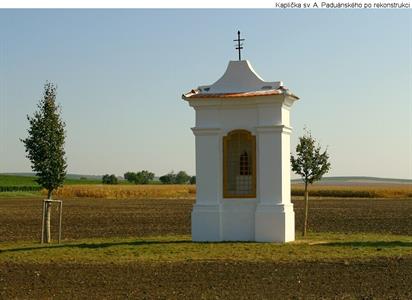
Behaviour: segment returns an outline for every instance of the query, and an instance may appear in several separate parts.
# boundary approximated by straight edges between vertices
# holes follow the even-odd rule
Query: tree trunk
[[[305,186],[304,199],[305,203],[304,214],[304,218],[303,227],[302,236],[304,236],[305,238],[307,231],[308,213],[308,185],[305,181]]]
[[[45,222],[44,241],[46,243],[50,243],[51,241],[51,202],[46,202],[45,213]],[[51,199],[52,193],[52,192],[50,189],[48,192],[48,199]]]

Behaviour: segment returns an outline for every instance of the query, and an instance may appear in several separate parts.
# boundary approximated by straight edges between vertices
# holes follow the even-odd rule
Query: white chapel
[[[237,241],[282,242],[294,241],[295,235],[295,219],[290,188],[290,137],[292,130],[290,123],[290,113],[292,105],[299,98],[283,85],[282,81],[264,81],[254,70],[249,61],[241,59],[240,33],[238,31],[238,41],[239,61],[230,61],[223,76],[211,85],[203,85],[181,96],[196,111],[196,123],[192,130],[195,136],[196,152],[196,181],[197,189],[196,202],[192,211],[192,241]]]

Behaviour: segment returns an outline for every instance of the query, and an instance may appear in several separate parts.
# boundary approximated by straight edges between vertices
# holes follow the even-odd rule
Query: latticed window
[[[237,198],[256,197],[255,153],[255,137],[249,132],[245,130],[235,130],[230,132],[223,139],[224,160],[223,164],[224,174],[223,178],[224,182],[224,198]]]
[[[240,175],[251,175],[251,168],[250,164],[249,157],[248,153],[245,150],[240,156]]]

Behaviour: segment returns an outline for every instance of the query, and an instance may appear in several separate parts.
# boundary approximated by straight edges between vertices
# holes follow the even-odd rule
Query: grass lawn
[[[352,260],[366,260],[378,257],[398,257],[412,254],[412,237],[408,236],[374,234],[368,233],[362,234],[312,233],[307,238],[286,244],[243,242],[205,243],[192,243],[189,235],[175,235],[139,238],[128,238],[84,239],[76,241],[68,241],[61,244],[41,245],[35,242],[4,243],[0,245],[0,262],[33,263],[48,263],[51,259],[55,262],[100,263],[157,262],[204,261],[228,260],[235,261],[264,261],[283,262],[300,261],[309,262],[320,261],[324,262],[343,259]]]

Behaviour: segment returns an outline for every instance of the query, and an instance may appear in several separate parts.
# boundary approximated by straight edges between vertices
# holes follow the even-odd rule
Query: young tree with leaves
[[[53,191],[63,185],[66,174],[67,163],[66,162],[64,146],[65,140],[65,124],[61,118],[61,108],[56,102],[56,87],[54,84],[47,82],[44,87],[43,97],[38,104],[38,110],[34,113],[33,117],[27,116],[30,126],[28,130],[28,137],[20,140],[24,143],[27,156],[31,162],[32,166],[32,170],[36,173],[37,181],[43,188],[47,190],[47,198],[51,200]],[[49,243],[51,238],[50,234],[51,202],[47,202],[45,210],[45,223],[44,242]]]
[[[329,156],[326,148],[325,152],[321,152],[321,147],[312,136],[310,132],[305,129],[305,132],[303,136],[299,138],[299,143],[296,148],[296,157],[291,156],[291,165],[294,172],[302,177],[305,185],[304,198],[305,202],[304,215],[304,219],[302,235],[306,236],[307,231],[309,199],[308,192],[308,184],[312,184],[317,181],[321,180],[322,176],[330,170]]]

